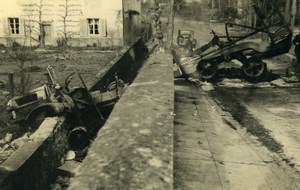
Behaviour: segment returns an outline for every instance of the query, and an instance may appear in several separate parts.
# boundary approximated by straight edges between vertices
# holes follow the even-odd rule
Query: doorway
[[[51,23],[43,23],[42,26],[42,36],[41,41],[42,45],[52,45],[52,36]]]

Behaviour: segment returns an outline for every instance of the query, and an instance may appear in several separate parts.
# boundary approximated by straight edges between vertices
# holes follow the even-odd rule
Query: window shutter
[[[24,19],[20,19],[19,23],[20,21],[19,25],[20,35],[25,35],[25,20]]]
[[[100,19],[100,36],[102,37],[106,37],[107,35],[107,24],[106,19]]]
[[[82,37],[86,37],[88,34],[88,26],[87,19],[85,18],[81,19],[80,20],[80,36]]]
[[[6,36],[10,35],[9,34],[9,31],[8,18],[6,18],[2,19],[3,34]]]

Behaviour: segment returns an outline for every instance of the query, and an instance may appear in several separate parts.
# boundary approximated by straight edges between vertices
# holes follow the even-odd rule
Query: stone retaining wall
[[[80,190],[85,189],[89,190],[104,189],[156,189],[160,190],[173,189],[173,118],[174,100],[173,71],[172,56],[169,54],[151,54],[149,60],[144,64],[137,77],[129,87],[116,105],[106,123],[99,132],[90,149],[88,154],[75,178],[71,179],[70,190]]]
[[[120,79],[121,79],[126,83],[131,83],[137,75],[137,71],[139,70],[147,55],[152,48],[146,47],[142,39],[139,39],[134,45],[130,46],[129,46],[122,51],[114,60],[112,60],[113,64],[109,64],[113,66],[112,67],[108,69],[101,79],[94,84],[91,88],[90,91],[100,90],[101,92],[105,92],[107,89],[107,85],[113,81],[115,81],[115,75]]]
[[[62,124],[65,118],[52,117],[54,118],[46,118],[37,131],[30,136],[30,140],[14,152],[0,167],[0,189],[47,189],[52,174],[61,163],[62,159],[69,147],[67,139],[68,131],[68,127]]]

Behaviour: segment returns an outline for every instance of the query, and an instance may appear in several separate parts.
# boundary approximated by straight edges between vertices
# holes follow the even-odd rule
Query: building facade
[[[101,47],[117,45],[122,45],[127,37],[137,33],[129,33],[133,30],[137,32],[140,28],[140,21],[139,16],[141,9],[141,4],[140,0],[54,0],[50,1],[44,0],[0,0],[0,43],[6,46],[10,46],[14,41],[22,45],[31,46],[41,45],[50,46],[56,46],[63,42],[63,40],[67,40],[68,45],[77,47],[90,46],[96,46]]]

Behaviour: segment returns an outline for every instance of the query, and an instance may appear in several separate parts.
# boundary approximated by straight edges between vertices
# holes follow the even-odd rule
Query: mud
[[[216,88],[216,90],[215,91],[211,91],[210,94],[214,99],[217,99],[217,102],[221,102],[222,106],[225,110],[223,111],[227,111],[230,112],[234,119],[244,128],[246,128],[247,132],[248,132],[256,137],[259,142],[260,142],[271,151],[274,152],[281,153],[282,151],[282,145],[278,142],[270,135],[270,131],[265,128],[264,127],[260,122],[260,121],[255,118],[247,109],[243,104],[242,102],[238,100],[232,101],[232,94],[229,89]]]

